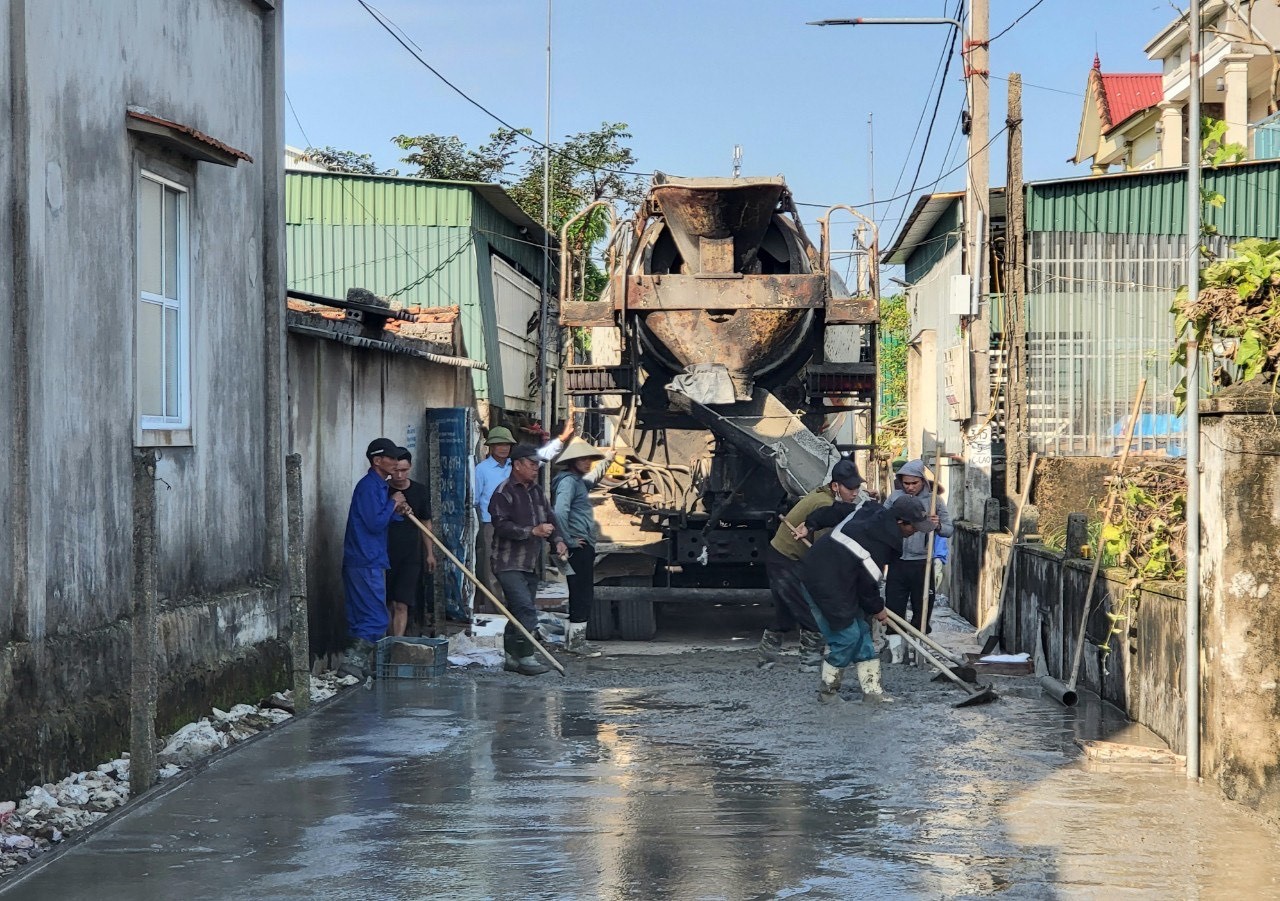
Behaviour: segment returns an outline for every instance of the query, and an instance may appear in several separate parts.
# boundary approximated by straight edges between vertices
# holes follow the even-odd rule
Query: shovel
[[[935,641],[915,628],[912,624],[896,614],[893,610],[885,607],[887,614],[894,624],[931,648],[954,665],[948,668],[956,676],[970,683],[977,684],[978,680],[975,668],[967,663],[962,657],[945,648]],[[939,681],[944,677],[940,675],[935,677],[935,681]]]
[[[900,628],[894,620],[890,619],[887,624],[896,633],[922,658],[935,668],[938,672],[957,684],[968,696],[952,706],[959,708],[986,704],[997,700],[997,695],[990,686],[972,687],[931,654],[910,635]]]
[[[489,600],[525,638],[531,641],[536,650],[542,655],[561,676],[565,676],[566,672],[563,666],[516,618],[470,570],[465,567],[440,539],[436,536],[413,514],[409,513],[405,516],[437,546],[446,556]]]

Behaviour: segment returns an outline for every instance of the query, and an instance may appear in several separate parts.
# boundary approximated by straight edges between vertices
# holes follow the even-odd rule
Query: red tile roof
[[[1097,94],[1104,135],[1135,114],[1147,110],[1161,102],[1163,98],[1162,75],[1158,73],[1130,73],[1102,74],[1100,66],[1100,59],[1096,54],[1090,78],[1097,78],[1099,84]]]
[[[129,109],[125,112],[129,118],[162,126],[187,135],[197,141],[233,157],[253,163],[252,157],[247,153],[218,140],[191,126],[158,117],[138,109]]]

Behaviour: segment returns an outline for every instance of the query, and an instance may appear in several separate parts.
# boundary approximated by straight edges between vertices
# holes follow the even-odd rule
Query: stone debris
[[[128,801],[130,761],[127,753],[90,771],[72,774],[56,784],[33,785],[19,801],[0,801],[0,881],[21,866],[63,842],[66,837],[91,825]],[[292,718],[293,691],[276,692],[260,706],[239,703],[228,710],[213,708],[209,716],[182,727],[162,742],[157,775],[160,780],[172,779],[197,761]],[[312,703],[332,698],[339,690],[359,684],[357,678],[329,672],[310,676]]]

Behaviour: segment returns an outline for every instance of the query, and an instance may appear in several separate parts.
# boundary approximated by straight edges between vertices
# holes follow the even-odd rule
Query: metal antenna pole
[[[733,152],[733,178],[736,179],[740,177],[742,157],[742,146],[739,144],[735,144]]]
[[[540,351],[539,356],[539,385],[541,393],[541,416],[543,428],[549,430],[554,427],[551,421],[552,409],[552,392],[548,383],[548,360],[551,331],[550,316],[550,182],[552,43],[552,0],[547,0],[545,114],[543,175],[542,224],[544,232],[543,250],[542,304],[539,334]],[[561,278],[567,277],[566,273],[561,273]]]

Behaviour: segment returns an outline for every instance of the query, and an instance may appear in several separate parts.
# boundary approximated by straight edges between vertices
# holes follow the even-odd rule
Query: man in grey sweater
[[[924,592],[924,577],[927,558],[932,553],[934,534],[949,538],[953,532],[952,519],[936,485],[929,480],[923,460],[915,459],[903,465],[895,480],[895,489],[886,500],[887,507],[897,498],[904,495],[919,499],[927,511],[932,502],[931,495],[938,490],[935,513],[931,518],[936,533],[919,532],[904,539],[901,559],[890,565],[885,590],[886,605],[896,614],[905,618],[910,607],[912,624],[922,631],[928,631],[927,625],[921,623]],[[904,651],[901,636],[891,635],[889,641],[892,663],[903,663]]]

